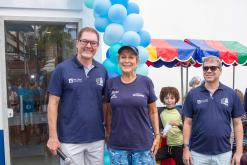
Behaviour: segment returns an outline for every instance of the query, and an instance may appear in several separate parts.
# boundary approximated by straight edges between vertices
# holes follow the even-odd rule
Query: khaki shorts
[[[98,141],[89,143],[75,144],[62,143],[61,145],[61,149],[67,157],[68,157],[72,160],[70,164],[69,165],[103,165],[104,161],[104,140],[102,140]],[[64,161],[65,160],[60,159],[60,165],[67,165]]]

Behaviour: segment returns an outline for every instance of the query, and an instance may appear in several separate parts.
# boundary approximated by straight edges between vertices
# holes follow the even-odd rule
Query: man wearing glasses
[[[183,158],[184,164],[189,165],[231,165],[239,164],[243,149],[242,145],[243,139],[243,129],[241,120],[241,116],[244,114],[244,110],[239,98],[234,90],[220,83],[219,79],[222,72],[222,64],[218,57],[213,56],[209,56],[203,59],[203,74],[205,82],[197,88],[191,90],[186,97],[183,109],[183,114],[185,117],[183,131],[184,141]],[[233,122],[236,144],[236,151],[232,157],[231,145],[230,143],[231,125],[231,121]],[[191,137],[191,145],[189,149],[189,141]]]
[[[48,113],[49,137],[47,144],[47,146],[52,153],[56,154],[58,149],[60,149],[72,160],[73,164],[88,165],[103,165],[104,139],[103,108],[103,96],[107,79],[107,73],[103,66],[93,59],[99,45],[99,34],[94,28],[87,27],[80,30],[76,43],[77,55],[63,62],[57,66],[52,75],[48,89],[49,94]],[[60,164],[65,164],[65,162],[61,159]]]

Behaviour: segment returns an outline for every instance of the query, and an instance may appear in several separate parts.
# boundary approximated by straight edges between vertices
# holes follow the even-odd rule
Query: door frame
[[[4,151],[5,163],[6,165],[10,165],[11,163],[10,159],[9,128],[8,124],[7,99],[7,88],[6,79],[7,75],[6,70],[6,65],[5,44],[5,29],[4,25],[5,21],[10,21],[31,22],[55,22],[78,23],[78,28],[79,30],[82,26],[82,19],[80,18],[71,18],[51,17],[28,17],[8,16],[0,16],[0,130],[2,125],[4,137]]]

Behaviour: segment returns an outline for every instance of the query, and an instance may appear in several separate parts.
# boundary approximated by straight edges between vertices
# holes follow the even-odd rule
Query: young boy
[[[176,104],[179,100],[179,93],[177,89],[173,87],[163,87],[161,90],[160,94],[160,98],[161,102],[165,104],[166,108],[161,112],[160,116],[164,129],[160,136],[162,136],[167,138],[167,146],[164,147],[159,149],[157,154],[156,155],[156,160],[160,160],[169,158],[173,158],[175,160],[176,164],[177,165],[183,165],[182,155],[183,153],[183,148],[182,143],[183,145],[182,124],[182,119],[181,115],[177,109],[176,108]]]

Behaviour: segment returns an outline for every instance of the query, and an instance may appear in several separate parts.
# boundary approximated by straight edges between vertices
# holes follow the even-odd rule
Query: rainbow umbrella
[[[159,39],[152,39],[150,45],[146,48],[149,54],[149,58],[147,62],[145,63],[149,66],[152,66],[158,68],[165,66],[170,68],[172,67],[181,66],[181,95],[183,99],[183,69],[184,65],[187,69],[186,76],[186,93],[188,90],[188,66],[196,64],[194,59],[196,56],[196,49],[195,47],[185,43],[183,40],[179,40]]]
[[[247,48],[243,45],[236,41],[225,41],[207,40],[189,39],[185,39],[185,42],[197,48],[196,52],[194,60],[195,60],[198,65],[201,65],[203,57],[205,57],[211,55],[219,57],[222,62],[225,66],[228,66],[233,65],[233,89],[235,85],[235,66],[239,64],[242,65],[246,65],[247,63]]]
[[[239,64],[244,65],[247,63],[247,48],[243,45],[236,41],[225,41],[207,40],[187,39],[185,39],[185,42],[197,48],[197,51],[194,59],[195,59],[198,64],[202,64],[202,59],[207,56],[212,55],[219,57],[223,64],[227,65],[225,66],[235,65]]]
[[[196,47],[186,44],[184,41],[180,40],[157,39],[152,39],[150,44],[147,48],[147,50],[149,54],[149,58],[147,62],[147,66],[152,66],[158,68],[162,66],[171,67],[177,66],[182,64],[183,65],[189,65],[194,64],[194,60],[196,51]]]

